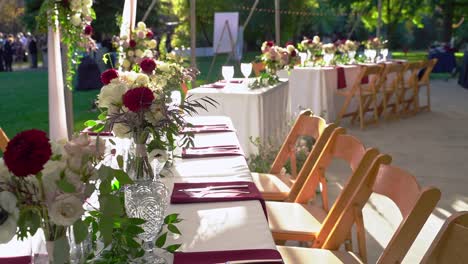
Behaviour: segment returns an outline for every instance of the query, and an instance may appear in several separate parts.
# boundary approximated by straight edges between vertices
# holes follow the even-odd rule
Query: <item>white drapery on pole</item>
[[[120,36],[129,36],[130,32],[130,30],[134,28],[135,27],[136,19],[136,14],[137,0],[125,0],[123,12],[122,17],[122,22],[120,30]]]
[[[68,139],[67,123],[66,118],[66,111],[64,97],[64,87],[61,56],[60,41],[60,35],[58,26],[58,22],[53,26],[49,25],[48,30],[48,83],[49,115],[49,136],[51,140]]]

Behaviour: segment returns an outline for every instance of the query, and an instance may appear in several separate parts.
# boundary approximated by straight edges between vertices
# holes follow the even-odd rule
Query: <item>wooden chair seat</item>
[[[349,264],[358,263],[363,263],[356,254],[352,252],[348,252],[335,250],[330,250],[305,248],[297,247],[281,246],[277,246],[277,249],[280,253],[282,257],[285,264],[313,263],[322,263],[326,264],[343,263]]]
[[[323,222],[327,215],[327,212],[320,206],[296,203],[274,202],[269,200],[266,204],[268,214],[269,226],[276,240],[288,240],[307,241],[311,241],[315,239],[316,235],[320,230]]]
[[[291,177],[280,175],[271,174],[263,173],[251,173],[253,181],[261,193],[265,200],[278,201],[284,201],[288,196],[292,186],[296,180],[291,179]]]

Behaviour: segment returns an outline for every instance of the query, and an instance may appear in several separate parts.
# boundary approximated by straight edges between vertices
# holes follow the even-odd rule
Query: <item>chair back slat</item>
[[[433,69],[438,61],[437,58],[432,58],[434,59],[429,60],[422,65],[422,68],[426,68],[425,69],[423,76],[421,78],[420,83],[427,84],[425,83],[429,83],[430,79],[430,74],[432,73]]]
[[[422,264],[427,264],[448,263],[459,264],[466,263],[468,258],[468,211],[463,211],[454,214],[446,220],[446,221],[421,261]]]
[[[9,141],[9,139],[5,133],[2,129],[1,127],[0,130],[0,150],[3,152],[7,151],[6,150],[7,145]]]

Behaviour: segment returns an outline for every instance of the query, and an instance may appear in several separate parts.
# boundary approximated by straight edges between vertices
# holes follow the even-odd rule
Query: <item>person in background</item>
[[[29,53],[31,57],[31,68],[37,68],[37,60],[38,62],[37,53],[38,53],[37,42],[34,36],[30,35],[28,37],[29,39],[28,43],[29,41],[28,47]]]
[[[5,70],[4,67],[3,52],[5,41],[4,36],[2,32],[0,32],[0,72],[3,72]]]
[[[5,70],[8,71],[12,72],[12,66],[14,50],[13,43],[14,43],[14,39],[12,34],[9,34],[7,40],[5,41],[4,48],[3,56],[5,64]]]

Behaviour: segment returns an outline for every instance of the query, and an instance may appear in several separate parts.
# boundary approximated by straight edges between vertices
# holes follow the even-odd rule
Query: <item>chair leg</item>
[[[430,85],[428,82],[427,87],[427,107],[429,112],[431,112],[431,101],[430,96],[431,98],[430,91]]]
[[[328,189],[326,179],[323,173],[321,172],[320,178],[320,182],[319,182],[322,186],[321,199],[322,197],[322,205],[325,212],[328,212],[329,210],[328,193]]]
[[[362,100],[362,96],[359,96],[359,112],[360,124],[360,128],[363,129],[364,129],[364,117],[363,108],[364,106]]]
[[[372,98],[374,107],[373,108],[373,109],[374,120],[377,124],[379,120],[378,111],[377,106],[378,108],[377,99],[377,95],[374,93],[371,98]],[[385,98],[385,93],[384,96]]]
[[[345,114],[347,110],[352,98],[351,96],[347,96],[343,105],[337,117],[336,121],[337,125],[339,125],[341,121],[341,120]]]
[[[366,244],[365,231],[363,219],[362,210],[359,208],[355,206],[354,209],[354,218],[356,226],[358,244],[359,252],[361,259],[364,263],[367,263],[367,253]]]

